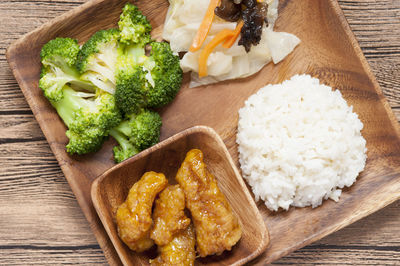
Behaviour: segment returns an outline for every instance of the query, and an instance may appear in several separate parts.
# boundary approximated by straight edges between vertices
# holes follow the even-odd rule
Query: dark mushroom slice
[[[241,38],[238,44],[244,46],[246,52],[250,52],[251,45],[257,45],[261,39],[263,25],[264,23],[264,18],[265,12],[261,12],[266,9],[264,9],[263,5],[257,5],[252,8],[248,7],[242,11],[242,17],[244,24],[241,30]],[[250,2],[253,0],[249,0],[246,2]],[[246,0],[241,2],[243,3],[247,1]]]
[[[231,0],[222,0],[220,6],[215,8],[215,14],[224,20],[234,22],[239,20],[241,15],[242,7],[241,9],[241,4],[236,4]]]
[[[242,4],[247,8],[251,8],[252,9],[256,7],[257,5],[257,0],[242,0],[241,3]]]

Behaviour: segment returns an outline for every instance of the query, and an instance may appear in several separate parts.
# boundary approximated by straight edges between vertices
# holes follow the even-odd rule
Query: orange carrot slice
[[[243,21],[240,21],[237,25],[234,31],[234,35],[230,38],[225,40],[223,44],[222,45],[223,47],[228,49],[229,48],[234,44],[240,33],[244,23]]]
[[[201,52],[200,54],[199,61],[199,77],[202,77],[207,76],[207,62],[208,58],[211,53],[218,45],[234,35],[235,31],[227,29],[223,30],[217,34],[215,36],[205,47]]]
[[[214,17],[215,16],[214,11],[217,6],[219,6],[221,0],[210,0],[210,2],[208,8],[200,26],[193,40],[191,47],[190,47],[189,51],[194,52],[200,49],[206,38],[210,30]],[[202,1],[204,0],[199,0]]]

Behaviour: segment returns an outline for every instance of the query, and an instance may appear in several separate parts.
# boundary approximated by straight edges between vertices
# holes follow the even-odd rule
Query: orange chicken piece
[[[191,222],[189,218],[187,218],[184,212],[185,206],[185,196],[183,191],[179,185],[170,185],[163,190],[160,194],[158,199],[156,199],[155,206],[153,213],[153,218],[154,226],[151,232],[150,237],[154,240],[157,245],[162,246],[168,244],[176,233],[186,228]]]
[[[151,265],[155,265],[156,266],[160,265],[167,266],[193,266],[196,257],[195,248],[196,241],[195,240],[195,234],[194,229],[192,223],[184,230],[182,230],[175,235],[171,242],[170,241],[167,245],[161,246],[158,248],[160,255],[155,259],[150,261]]]
[[[219,189],[215,178],[207,169],[203,159],[203,154],[199,149],[194,149],[189,151],[176,176],[177,181],[184,191],[186,202],[186,207],[190,210],[196,233],[197,251],[201,257],[215,254],[219,255],[225,250],[230,250],[238,242],[241,237],[242,231],[237,217],[232,211],[230,206],[224,195]]]
[[[163,173],[150,172],[146,172],[139,181],[134,184],[130,190],[126,201],[121,205],[119,207],[117,211],[116,218],[119,236],[126,245],[132,250],[139,252],[146,250],[153,246],[154,242],[150,237],[150,230],[153,223],[151,214],[153,202],[158,193],[164,189],[167,186],[168,182]]]

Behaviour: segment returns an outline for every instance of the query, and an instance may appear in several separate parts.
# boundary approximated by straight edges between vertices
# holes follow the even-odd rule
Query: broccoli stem
[[[63,86],[63,98],[56,102],[51,102],[55,109],[68,128],[75,119],[75,112],[82,108],[92,105],[92,101],[86,100],[79,96],[77,91],[74,90],[68,86]]]
[[[130,121],[128,120],[121,122],[118,126],[114,128],[114,130],[119,132],[125,135],[126,136],[131,136],[132,132],[130,124]]]
[[[79,75],[77,71],[66,62],[65,61],[63,58],[59,57],[54,57],[53,59],[54,61],[53,62],[45,60],[41,63],[43,63],[43,65],[47,65],[54,69],[57,74],[57,71],[62,71],[60,73],[64,72],[66,75],[75,77],[79,77]]]
[[[125,52],[126,56],[130,57],[134,59],[135,63],[139,63],[138,62],[140,58],[140,57],[145,56],[145,50],[143,46],[141,45],[129,45],[128,47],[127,45]]]
[[[98,73],[102,73],[103,76],[108,79],[111,83],[115,85],[115,83],[114,70],[111,69],[107,66],[103,66],[99,64],[93,64],[93,67],[92,65],[91,70]]]
[[[89,82],[81,80],[79,72],[73,67],[69,66],[66,62],[60,59],[53,63],[49,62],[48,63],[49,66],[55,74],[56,77],[60,77],[60,84],[72,83],[83,88],[84,89],[89,89],[93,88],[93,85]]]
[[[68,82],[72,85],[71,86],[75,85],[76,86],[80,89],[89,91],[94,92],[95,90],[92,83],[84,81],[77,79],[73,80],[71,80]]]
[[[128,138],[122,133],[114,128],[110,130],[110,134],[113,138],[117,139],[116,140],[122,148],[124,150],[135,149],[133,145],[130,143]]]
[[[110,130],[110,134],[118,143],[120,145],[113,148],[115,161],[119,163],[131,157],[140,152],[140,150],[134,145],[130,142],[128,137],[121,132],[115,128]]]

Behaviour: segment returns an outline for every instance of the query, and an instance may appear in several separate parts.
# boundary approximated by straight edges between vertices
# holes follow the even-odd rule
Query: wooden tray
[[[315,209],[307,208],[298,209],[292,208],[287,212],[270,213],[261,201],[256,203],[270,231],[271,246],[253,262],[261,264],[270,262],[323,237],[383,207],[400,198],[400,128],[371,71],[350,29],[336,0],[317,0],[285,1],[281,0],[279,8],[280,15],[276,25],[276,31],[285,31],[296,34],[302,41],[292,54],[276,66],[270,64],[252,77],[193,89],[188,89],[188,78],[186,74],[181,91],[173,103],[159,111],[163,117],[162,140],[182,130],[195,125],[206,125],[215,129],[223,139],[236,164],[238,157],[235,141],[238,116],[237,112],[247,98],[265,84],[280,82],[298,73],[307,73],[319,78],[322,82],[340,90],[349,104],[353,105],[364,125],[363,136],[367,139],[368,157],[366,168],[352,187],[344,190],[339,202],[326,201],[323,205]],[[95,154],[87,156],[69,156],[65,151],[66,138],[64,125],[38,87],[40,64],[39,52],[43,44],[57,36],[72,37],[84,42],[97,30],[115,26],[122,8],[126,1],[116,0],[93,0],[49,22],[18,40],[7,49],[7,58],[12,70],[80,205],[110,264],[120,264],[119,259],[93,207],[90,196],[90,185],[95,178],[114,165],[111,148],[115,144],[113,140],[107,141],[101,150]],[[168,5],[167,0],[141,1],[134,2],[151,21],[155,33],[160,32]]]

